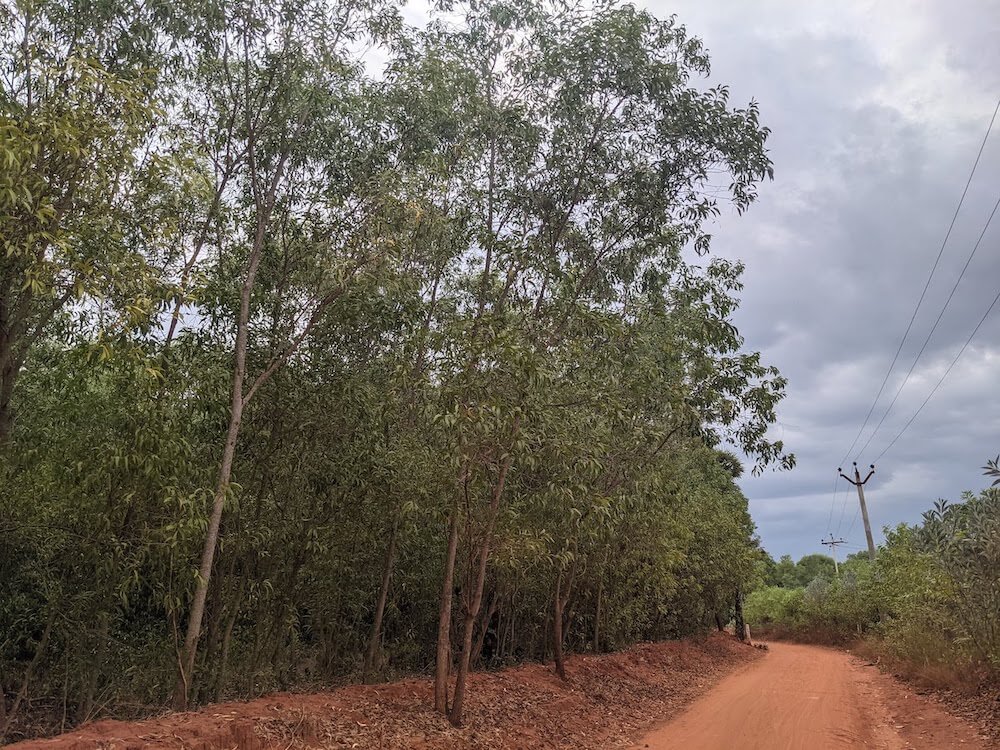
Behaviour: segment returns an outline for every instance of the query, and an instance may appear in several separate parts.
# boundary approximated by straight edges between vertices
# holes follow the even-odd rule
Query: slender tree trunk
[[[243,376],[242,366],[237,368],[233,381],[231,416],[214,497],[211,515],[202,553],[198,579],[181,656],[181,661],[174,692],[173,705],[176,711],[187,710],[188,699],[207,596],[226,496],[229,488],[243,410],[242,388]],[[245,337],[244,333],[244,351],[241,360],[245,359]]]
[[[27,696],[31,680],[39,662],[47,647],[55,619],[55,608],[51,608],[46,625],[31,661],[25,671],[20,688],[12,705],[6,715],[4,722],[0,727],[0,743],[5,738],[10,726],[13,722],[21,705]]]
[[[461,726],[466,680],[470,665],[474,624],[478,610],[477,603],[474,599],[468,608],[464,619],[463,640],[456,682],[453,704],[449,713],[449,719],[454,726]]]
[[[453,505],[449,522],[448,545],[441,594],[437,643],[435,683],[434,690],[436,711],[447,714],[448,710],[448,681],[451,657],[450,627],[451,623],[455,565],[457,553],[459,524],[459,497],[456,489],[456,497]]]
[[[514,600],[512,595],[509,601],[509,610],[505,619],[505,624],[501,635],[500,646],[500,651],[501,657],[507,660],[513,660],[514,654],[514,648],[513,639],[515,619]]]
[[[223,637],[216,682],[215,694],[214,699],[220,701],[225,689],[228,669],[228,660],[233,630],[241,609],[245,588],[245,574],[241,578],[238,586],[236,600],[232,607],[232,611],[228,615]]]
[[[600,628],[602,612],[603,582],[603,570],[598,581],[598,586],[596,594],[595,614],[593,640],[593,650],[595,654],[600,652]]]
[[[564,623],[563,625],[564,639],[570,637],[572,633],[574,619],[576,615],[576,606],[578,599],[567,594],[567,601],[564,605]]]
[[[717,626],[717,630],[720,632],[724,632],[725,628],[724,624],[720,615],[717,611],[714,615],[715,622]]]
[[[476,582],[465,617],[465,628],[463,632],[463,645],[456,680],[453,704],[449,714],[449,719],[453,725],[458,726],[462,724],[465,689],[470,665],[474,624],[481,607],[492,536],[499,511],[499,507],[511,461],[509,452],[502,460],[499,473],[490,504],[489,512],[480,547]]]
[[[205,700],[212,700],[216,693],[216,686],[218,682],[219,665],[226,625],[232,606],[233,600],[239,596],[245,576],[235,577],[236,556],[230,555],[224,570],[216,577],[222,584],[210,590],[206,605],[206,615],[209,619],[208,629],[205,639],[206,644],[203,662],[206,669],[211,668],[211,676],[206,676],[205,684],[201,692]],[[220,531],[220,537],[225,531],[225,526]]]
[[[563,648],[565,631],[568,630],[573,616],[573,608],[571,607],[567,615],[566,611],[571,599],[574,588],[576,573],[578,568],[577,547],[576,539],[573,543],[574,556],[566,583],[563,585],[563,572],[561,564],[557,575],[555,591],[555,602],[553,614],[553,650],[557,674],[564,680],[566,679]]]
[[[15,374],[12,367],[5,366],[0,371],[0,446],[7,442],[11,433],[13,422],[12,399]]]
[[[367,684],[379,644],[383,620],[396,554],[397,539],[400,523],[398,507],[395,512],[386,555],[380,591],[378,597],[373,625],[369,640],[362,673],[362,681]]]
[[[276,360],[253,383],[248,394],[244,395],[251,296],[262,257],[267,229],[276,199],[277,190],[284,171],[284,166],[289,154],[286,149],[280,156],[264,195],[255,193],[257,216],[253,242],[241,290],[234,354],[235,362],[231,386],[230,418],[216,483],[209,523],[200,560],[198,580],[191,608],[185,640],[180,656],[173,700],[174,710],[186,710],[188,702],[198,644],[226,496],[231,483],[232,471],[244,408],[256,389],[268,378],[280,361]]]
[[[553,612],[553,652],[556,672],[561,679],[566,680],[566,676],[563,652],[563,608],[564,604],[562,596],[562,571],[561,568],[557,576]]]
[[[81,724],[90,719],[93,710],[96,694],[106,655],[110,619],[107,610],[101,614],[97,637],[97,647],[94,651],[95,655],[90,667],[85,690],[76,715],[76,723]]]
[[[516,652],[517,648],[516,641],[516,612],[513,601],[511,602],[512,609],[509,624],[509,654],[512,659],[516,659]]]
[[[738,639],[742,641],[746,640],[746,631],[743,610],[743,593],[741,589],[737,588],[735,596],[735,634]]]
[[[0,447],[4,444],[9,437],[12,427],[13,418],[11,402],[14,384],[17,374],[14,362],[15,358],[14,352],[13,329],[15,323],[11,319],[11,313],[8,297],[10,290],[12,280],[0,280]]]
[[[3,727],[7,725],[6,693],[5,692],[5,677],[2,663],[0,663],[0,727]]]
[[[495,592],[491,598],[491,602],[481,623],[479,633],[473,650],[472,663],[475,664],[480,661],[486,637],[492,620],[495,615],[498,608],[499,597]]]
[[[554,605],[552,607],[546,606],[545,611],[545,620],[540,634],[541,644],[539,660],[544,666],[547,662],[548,654],[548,640],[552,631],[551,622],[552,614],[555,608]]]

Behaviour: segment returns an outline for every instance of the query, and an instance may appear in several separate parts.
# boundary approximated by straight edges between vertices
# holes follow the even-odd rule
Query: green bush
[[[797,639],[842,642],[863,637],[881,654],[924,675],[964,673],[969,678],[995,679],[1000,673],[1000,492],[992,488],[977,495],[966,493],[959,505],[939,500],[918,525],[885,529],[885,543],[879,549],[874,565],[864,555],[851,556],[834,579],[819,574],[806,584],[792,587],[772,585],[757,589],[748,596],[745,608],[746,622],[763,633]],[[784,559],[770,580],[796,581],[796,570]]]

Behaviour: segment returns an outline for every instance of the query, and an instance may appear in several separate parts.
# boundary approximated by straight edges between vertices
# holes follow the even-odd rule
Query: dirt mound
[[[543,665],[527,665],[498,672],[471,675],[465,726],[457,730],[432,710],[432,683],[426,679],[412,679],[380,686],[353,686],[322,694],[276,694],[248,702],[211,705],[198,712],[175,714],[140,722],[101,721],[52,739],[24,742],[11,747],[69,750],[154,748],[280,750],[296,748],[326,748],[448,750],[465,748],[544,749],[602,749],[627,746],[639,731],[674,715],[739,665],[759,658],[764,654],[720,633],[703,639],[639,645],[617,654],[571,657],[567,662],[567,683]]]

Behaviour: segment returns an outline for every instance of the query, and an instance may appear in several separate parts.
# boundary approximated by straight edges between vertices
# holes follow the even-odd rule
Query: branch
[[[280,353],[271,359],[267,367],[257,377],[243,398],[243,405],[246,406],[256,393],[297,350],[315,327],[327,307],[342,296],[347,290],[349,281],[353,279],[362,268],[371,263],[380,260],[383,256],[379,254],[356,263],[344,281],[320,300],[302,329]]]

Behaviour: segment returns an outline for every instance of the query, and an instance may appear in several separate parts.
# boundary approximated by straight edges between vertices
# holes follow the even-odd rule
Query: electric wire
[[[998,292],[985,312],[941,377],[916,411],[876,459],[877,463],[895,444],[917,417],[943,383],[990,314],[1000,300],[1000,292]]]
[[[971,170],[956,208],[929,275],[891,362],[870,408],[852,443],[839,463],[841,466],[847,460],[864,431],[884,390],[915,320],[940,261],[944,250],[950,237],[976,171],[998,113],[1000,109],[1000,99],[999,99],[992,115],[985,135],[981,143]]]
[[[845,537],[849,538],[852,531],[854,527],[860,512],[860,509],[856,509],[847,533],[846,532]]]
[[[826,530],[829,534],[832,528],[832,522],[839,486],[839,476],[834,479],[833,497],[831,503],[829,516]]]
[[[990,225],[1000,206],[1000,198],[998,198],[975,244],[936,319],[902,382],[872,433],[859,451],[859,455],[865,451],[876,436],[913,372],[916,366],[927,347],[943,316],[980,245]]]
[[[843,499],[841,511],[836,533],[840,537],[840,531],[843,526],[847,505],[850,495],[850,491],[845,488],[844,499]],[[840,479],[839,472],[838,474],[838,479]]]

